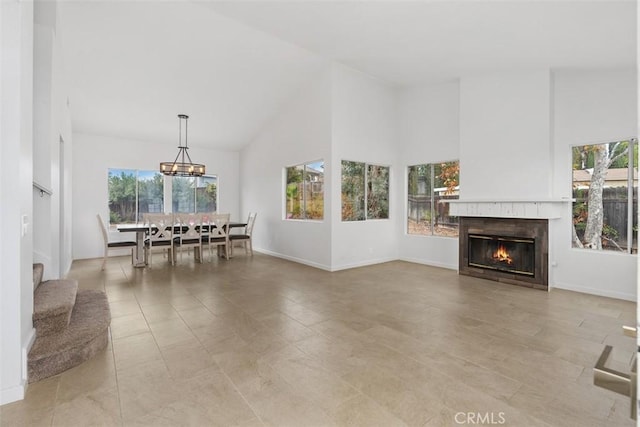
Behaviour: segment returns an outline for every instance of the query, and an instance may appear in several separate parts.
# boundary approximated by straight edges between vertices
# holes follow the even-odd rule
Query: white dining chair
[[[158,249],[163,251],[167,250],[171,264],[174,265],[176,260],[174,236],[174,216],[171,214],[145,214],[143,217],[144,224],[147,229],[147,235],[144,242],[145,258],[145,263],[149,266],[152,262],[152,253]]]
[[[204,231],[202,214],[182,213],[174,215],[177,228],[177,235],[174,233],[174,247],[178,247],[180,250],[180,259],[182,262],[184,249],[188,249],[192,248],[200,263],[202,263],[203,259],[202,248],[203,250],[203,236],[207,235]]]
[[[253,212],[249,213],[246,225],[244,231],[244,233],[232,234],[229,235],[231,256],[233,256],[233,247],[235,242],[241,242],[245,250],[245,253],[253,255],[252,242],[252,233],[257,213]]]
[[[229,260],[229,236],[227,228],[230,216],[230,214],[208,214],[203,217],[203,226],[208,230],[207,234],[202,236],[202,241],[203,247],[206,246],[209,250],[209,256],[211,260],[213,246],[219,252],[222,248],[224,251],[224,257]]]
[[[137,244],[135,241],[119,241],[109,242],[108,237],[107,229],[99,213],[96,216],[102,236],[104,244],[104,249],[103,260],[101,270],[104,270],[105,268],[109,250],[121,249],[126,248],[131,248],[132,263],[133,261],[133,251]]]

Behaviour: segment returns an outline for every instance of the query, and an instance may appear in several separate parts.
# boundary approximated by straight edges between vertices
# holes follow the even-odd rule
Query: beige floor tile
[[[152,361],[161,360],[161,354],[152,333],[144,333],[118,339],[113,341],[113,350],[116,367],[117,371],[129,369]]]
[[[139,304],[136,300],[128,299],[124,299],[126,300],[110,301],[110,308],[112,319],[122,316],[134,314],[138,314],[141,312]]]
[[[117,385],[115,364],[112,349],[105,349],[92,358],[81,364],[60,374],[59,375],[59,382],[58,391],[56,396],[58,404],[76,399],[83,396],[116,389]]]
[[[20,401],[0,406],[0,426],[50,426],[53,419],[53,417],[60,376],[56,376],[29,385],[25,394],[25,399]]]
[[[118,390],[114,388],[89,392],[81,395],[71,400],[64,402],[58,404],[55,409],[52,426],[72,426],[76,425],[95,426],[117,426],[121,425],[121,419]]]
[[[406,424],[376,403],[371,399],[359,393],[358,395],[338,406],[331,414],[338,425],[343,426],[381,427],[406,426]]]
[[[461,276],[452,271],[403,262],[394,262],[331,273],[260,254],[249,257],[240,251],[232,260],[213,259],[200,265],[187,256],[173,268],[157,253],[151,268],[132,268],[129,257],[110,258],[105,271],[100,271],[101,260],[75,261],[70,276],[78,279],[82,288],[105,289],[113,313],[112,338],[105,351],[89,361],[58,376],[30,385],[25,400],[0,407],[0,425],[180,425],[295,426],[456,425],[455,415],[463,413],[503,415],[507,426],[631,426],[628,398],[593,386],[592,364],[606,344],[614,346],[610,366],[625,372],[636,345],[620,329],[623,324],[635,324],[636,305],[629,302],[555,289],[549,293]]]
[[[110,328],[111,330],[111,335],[113,339],[117,339],[149,332],[149,327],[142,313],[138,312],[138,313],[120,316],[112,319]]]
[[[172,305],[168,304],[160,304],[156,305],[148,305],[143,307],[142,311],[148,324],[151,324],[167,320],[180,318],[179,317],[178,313]]]

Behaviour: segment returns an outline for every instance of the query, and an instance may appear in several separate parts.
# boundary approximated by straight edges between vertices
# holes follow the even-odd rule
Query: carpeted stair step
[[[34,302],[33,323],[37,336],[42,336],[49,335],[61,332],[68,326],[76,299],[78,284],[76,280],[66,279],[52,280],[43,282],[37,287],[34,293]]]
[[[44,379],[76,366],[92,357],[107,346],[108,338],[108,329],[111,318],[108,301],[105,292],[94,290],[77,291],[74,308],[68,326],[62,331],[52,335],[42,336],[38,333],[34,344],[28,356],[28,377],[30,383]]]

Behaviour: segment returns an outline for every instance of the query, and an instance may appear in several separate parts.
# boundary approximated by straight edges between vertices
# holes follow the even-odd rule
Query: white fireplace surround
[[[562,217],[566,212],[567,203],[572,203],[574,199],[568,198],[562,198],[560,199],[540,199],[536,200],[518,199],[491,200],[485,199],[470,199],[446,200],[450,204],[449,213],[452,216],[467,217],[487,217],[510,218],[541,219],[557,219]]]

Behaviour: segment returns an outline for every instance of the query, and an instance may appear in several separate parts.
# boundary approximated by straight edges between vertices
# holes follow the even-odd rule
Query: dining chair
[[[104,252],[102,265],[100,270],[104,270],[105,268],[108,255],[108,251],[112,249],[116,249],[131,248],[132,263],[133,261],[133,250],[138,244],[134,241],[120,241],[108,242],[108,236],[107,229],[102,219],[100,213],[96,215],[103,239],[104,245]]]
[[[212,248],[215,246],[219,254],[221,249],[224,249],[224,257],[229,260],[229,236],[227,228],[230,216],[230,214],[208,214],[203,217],[203,227],[208,230],[208,234],[202,236],[202,242],[203,246],[207,246],[209,250],[209,256],[212,260]]]
[[[174,265],[176,260],[175,252],[174,231],[174,216],[171,214],[145,214],[143,217],[144,226],[148,228],[146,238],[144,242],[145,264],[150,265],[152,262],[152,255],[155,248],[163,251],[167,250],[171,264]]]
[[[183,213],[175,215],[178,235],[174,239],[174,247],[177,245],[180,249],[180,258],[182,262],[184,248],[193,248],[195,253],[194,253],[201,263],[203,262],[202,250],[203,244],[203,235],[208,235],[208,233],[204,231],[202,214],[188,214]]]
[[[250,212],[248,216],[247,222],[243,233],[233,234],[229,234],[231,256],[233,256],[233,247],[235,242],[241,242],[245,250],[245,253],[253,255],[252,242],[252,233],[255,221],[257,214],[256,212]]]

